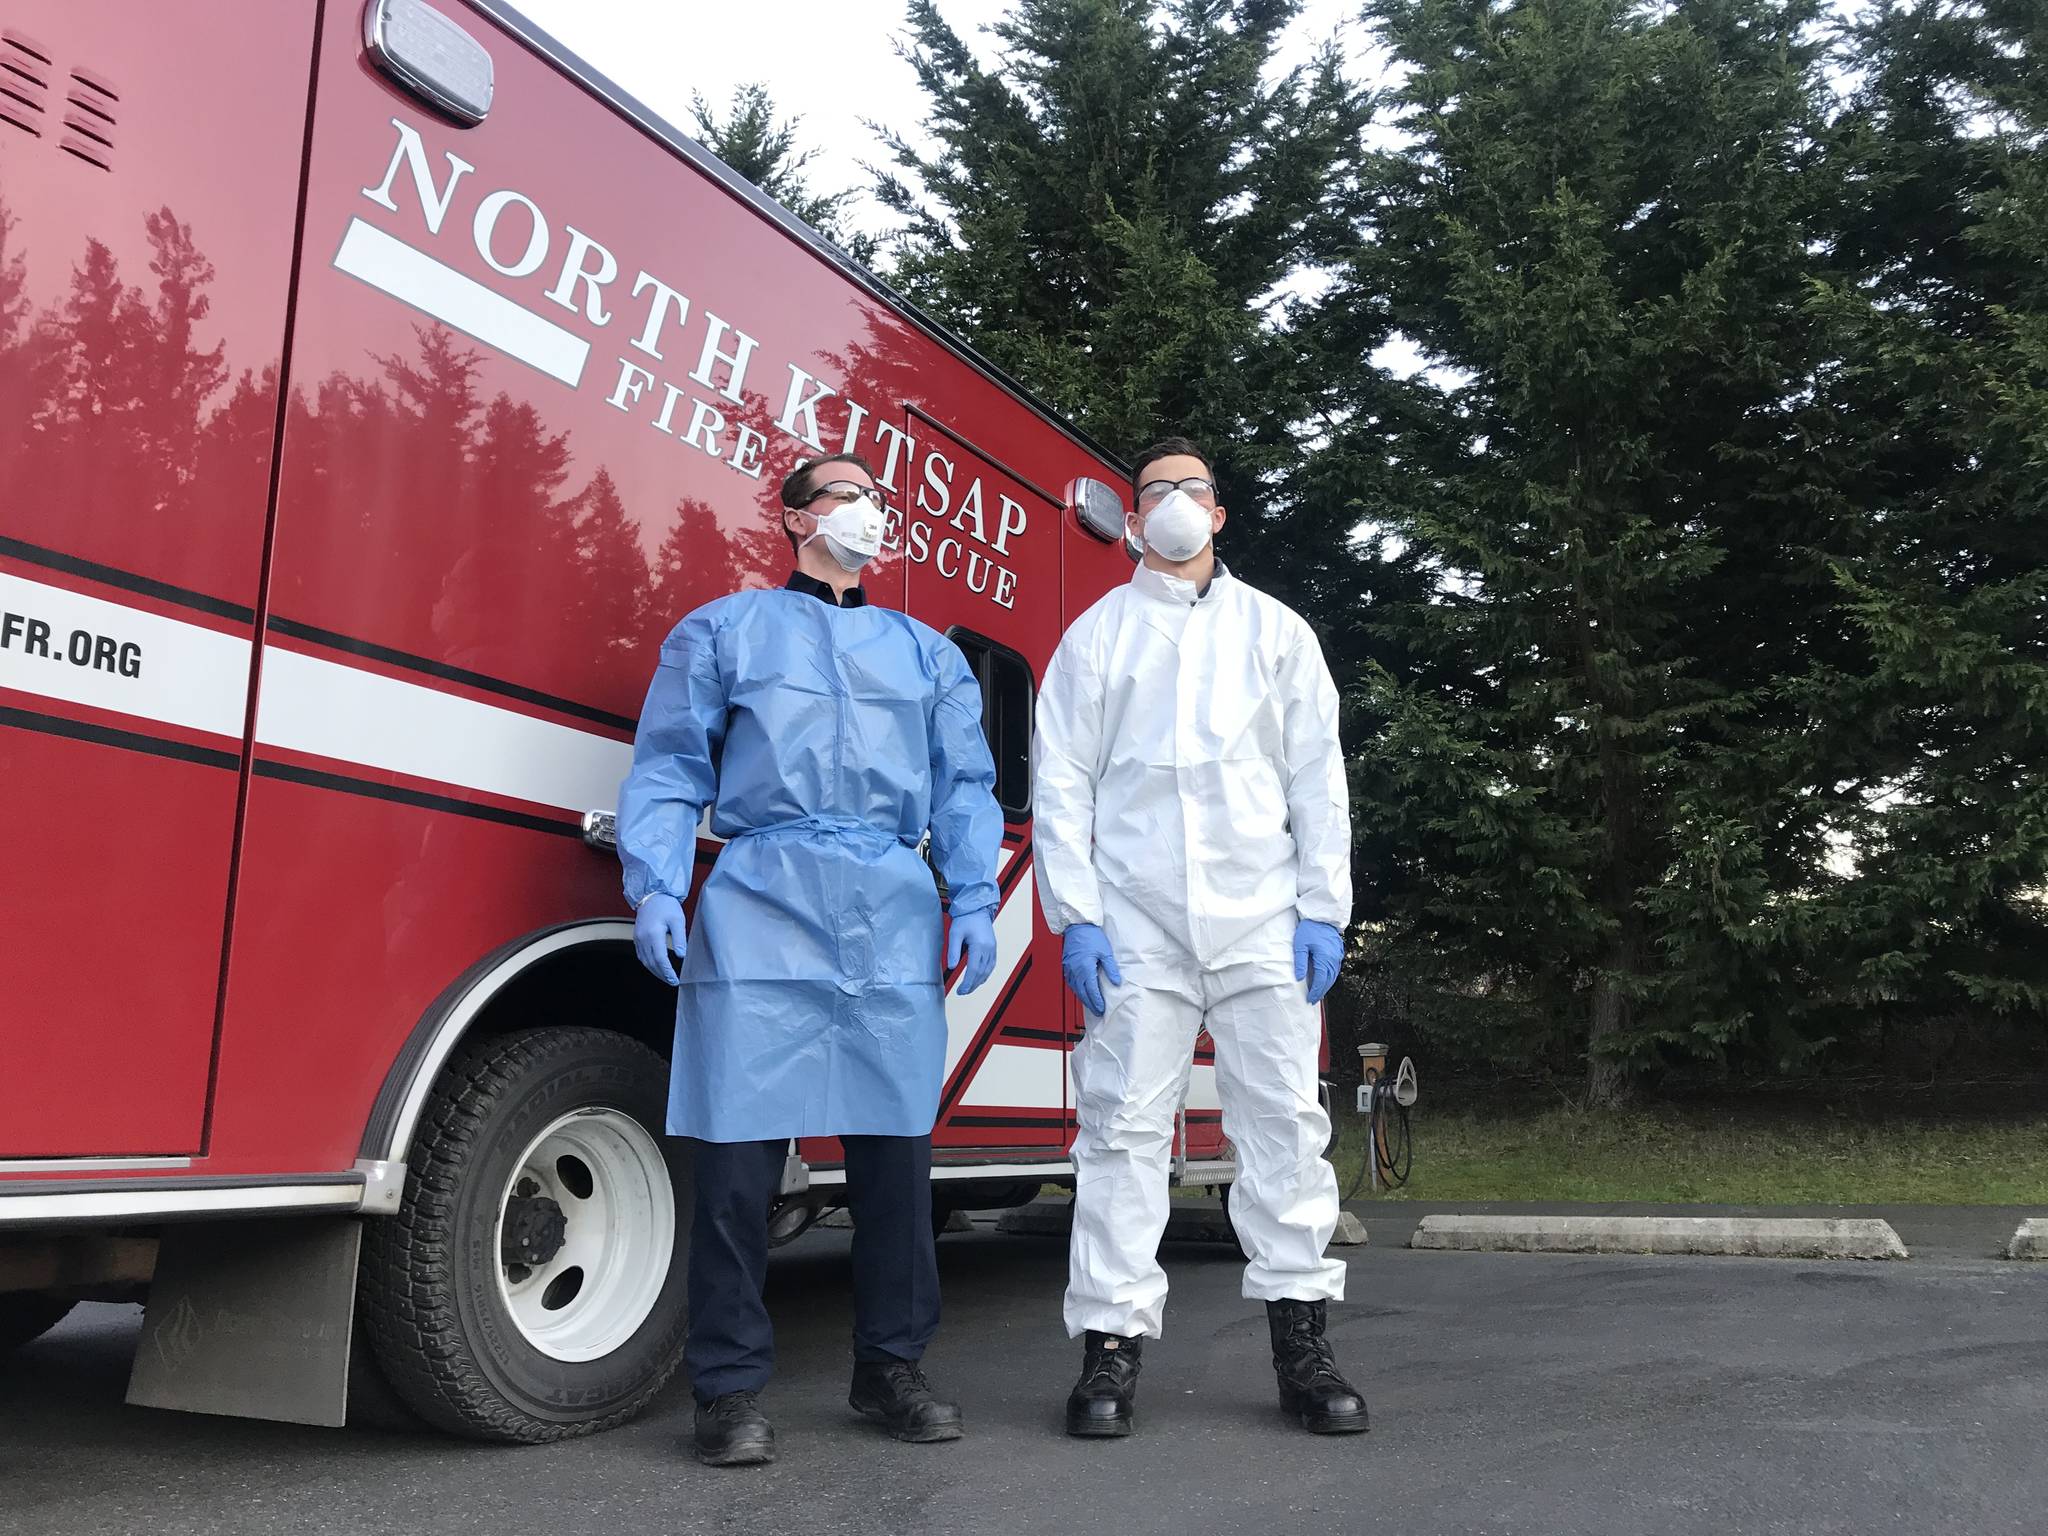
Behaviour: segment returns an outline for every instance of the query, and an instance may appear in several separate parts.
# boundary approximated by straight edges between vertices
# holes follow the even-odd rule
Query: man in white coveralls
[[[1319,1434],[1365,1431],[1367,1406],[1338,1370],[1325,1336],[1326,1303],[1342,1299],[1346,1266],[1324,1255],[1339,1213],[1336,1174],[1323,1155],[1332,1128],[1318,1098],[1319,1002],[1337,976],[1351,904],[1348,803],[1333,683],[1310,625],[1284,605],[1234,578],[1215,557],[1212,539],[1226,521],[1205,455],[1177,437],[1150,448],[1135,464],[1133,521],[1146,550],[1129,583],[1098,601],[1062,638],[1038,696],[1034,761],[1038,887],[1050,927],[1063,935],[1063,969],[1088,1018],[1071,1063],[1077,1093],[1076,1196],[1064,1322],[1086,1340],[1082,1375],[1067,1403],[1066,1431],[1080,1437],[1130,1434],[1142,1338],[1161,1336],[1167,1282],[1156,1256],[1167,1218],[1171,1140],[1200,1029],[1213,1035],[1224,1128],[1238,1156],[1228,1209],[1248,1259],[1242,1294],[1266,1303],[1282,1409]]]

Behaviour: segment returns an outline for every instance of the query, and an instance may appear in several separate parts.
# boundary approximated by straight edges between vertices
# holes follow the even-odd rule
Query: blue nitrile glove
[[[955,917],[951,921],[947,952],[947,967],[949,971],[959,964],[964,949],[968,962],[959,980],[958,994],[964,996],[972,993],[989,978],[998,956],[991,909],[983,910]]]
[[[671,986],[680,984],[677,972],[669,957],[671,949],[679,959],[687,952],[685,916],[681,904],[673,896],[665,894],[650,895],[640,904],[635,917],[634,939],[636,955],[645,969]]]
[[[1310,1004],[1320,1003],[1336,980],[1343,958],[1343,937],[1336,927],[1319,921],[1303,920],[1298,923],[1293,945],[1294,966],[1297,980],[1307,980],[1306,997]]]
[[[1062,963],[1066,984],[1089,1012],[1097,1017],[1104,1016],[1106,1009],[1099,971],[1115,986],[1123,986],[1123,979],[1105,932],[1099,925],[1075,924],[1064,930]]]

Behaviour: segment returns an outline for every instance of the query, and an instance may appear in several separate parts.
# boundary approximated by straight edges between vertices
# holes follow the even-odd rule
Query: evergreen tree
[[[1868,666],[1816,665],[1805,684],[1810,707],[1859,759],[1860,814],[1844,825],[1855,873],[1816,919],[1816,942],[1844,960],[1842,1033],[1892,1021],[1922,1035],[1973,1016],[2012,1015],[2038,1048],[2048,1003],[2048,475],[2048,84],[2039,59],[2045,12],[2029,0],[1987,0],[1977,5],[1885,0],[1849,38],[1862,83],[1840,125],[1841,151],[1854,196],[1841,245],[1845,275],[1823,291],[1815,307],[1835,328],[1839,358],[1818,389],[1857,465],[1871,533],[1864,547],[1835,567],[1846,600],[1872,651]]]
[[[1362,818],[1382,825],[1395,936],[1467,1027],[1527,1052],[1586,1051],[1592,1100],[1618,1101],[1637,1072],[1672,1049],[1715,1055],[1757,1031],[1752,982],[1784,961],[1766,920],[1771,902],[1820,880],[1826,817],[1805,762],[1783,748],[1791,708],[1771,688],[1842,627],[1820,557],[1844,538],[1831,461],[1802,449],[1814,426],[1803,399],[1821,359],[1805,301],[1814,267],[1808,234],[1830,209],[1812,0],[1727,0],[1659,7],[1628,0],[1373,0],[1367,11],[1409,73],[1398,92],[1409,142],[1378,157],[1368,179],[1369,216],[1345,279],[1325,306],[1325,328],[1364,351],[1391,328],[1411,337],[1444,375],[1440,391],[1368,381],[1324,454],[1351,483],[1348,505],[1397,535],[1436,590],[1379,615],[1380,628],[1414,658],[1407,677],[1372,671],[1371,700],[1386,722],[1364,757]]]
[[[731,570],[736,554],[712,507],[700,498],[684,497],[675,508],[675,523],[652,558],[648,618],[642,628],[648,633],[665,636],[683,617],[706,601],[706,573]]]
[[[17,222],[4,203],[0,201],[0,351],[10,351],[21,343],[29,321],[31,306],[26,293],[26,258],[10,248],[10,241]]]
[[[737,527],[730,527],[707,501],[687,496],[678,501],[673,514],[675,521],[653,557],[646,614],[640,625],[645,638],[658,642],[691,610],[733,589],[766,588],[781,585],[791,565],[791,550],[777,523],[743,514]]]
[[[17,220],[0,200],[0,496],[13,501],[23,487],[33,484],[23,473],[38,434],[36,419],[52,391],[58,356],[58,341],[48,326],[38,326],[28,294],[26,257],[13,246]]]
[[[206,415],[226,381],[222,343],[201,346],[214,268],[192,242],[191,231],[164,209],[144,220],[157,285],[154,303],[123,280],[111,248],[89,239],[63,302],[41,316],[17,355],[21,454],[15,471],[46,507],[59,508],[89,528],[119,519],[128,557],[140,565],[181,560],[191,543],[202,435]]]
[[[214,497],[235,505],[259,505],[266,496],[277,427],[278,369],[273,363],[258,372],[245,368],[207,419],[199,435],[193,493],[200,498]],[[295,449],[304,440],[294,440]]]
[[[797,148],[798,122],[793,119],[780,119],[764,85],[749,82],[738,87],[723,115],[700,92],[692,95],[692,110],[700,141],[731,169],[862,262],[872,263],[877,248],[873,237],[853,230],[846,221],[846,206],[854,194],[850,188],[826,195],[812,191],[805,172],[817,151]]]
[[[415,580],[430,578],[449,590],[459,575],[466,582],[477,562],[462,559],[472,549],[479,426],[484,405],[476,385],[484,354],[443,325],[414,325],[417,354],[375,356],[382,379],[342,379],[334,392],[322,390],[320,426],[332,439],[323,452],[338,485],[323,494],[328,506],[354,510],[368,547],[381,552],[394,585],[407,572]],[[443,517],[421,520],[410,509],[423,505],[447,509]],[[437,613],[465,611],[450,599],[437,604]],[[462,648],[473,651],[479,641],[465,634]]]
[[[638,533],[608,469],[600,466],[572,506],[570,574],[574,585],[564,632],[588,639],[593,647],[587,661],[593,679],[578,696],[593,694],[598,680],[610,673],[619,661],[641,654],[640,619],[648,597],[650,570],[638,540]]]
[[[1166,433],[1186,433],[1210,449],[1233,521],[1222,542],[1232,566],[1314,613],[1301,576],[1319,560],[1350,564],[1345,538],[1296,521],[1300,441],[1322,391],[1305,372],[1290,286],[1346,250],[1344,217],[1369,108],[1329,47],[1304,67],[1277,73],[1274,53],[1300,6],[1290,0],[1021,0],[991,30],[1004,51],[1001,70],[985,70],[930,0],[911,0],[906,52],[928,99],[929,153],[896,136],[888,140],[894,171],[877,182],[882,201],[905,219],[893,275],[899,285],[1071,419],[1127,453]]]
[[[224,340],[204,349],[197,344],[213,305],[208,289],[216,274],[213,264],[195,244],[190,224],[181,222],[164,206],[144,219],[152,254],[149,268],[159,285],[149,327],[143,388],[148,404],[141,422],[155,440],[151,445],[166,480],[181,483],[191,478],[200,420],[228,378]]]
[[[77,433],[89,439],[88,455],[103,451],[133,452],[135,414],[144,408],[146,393],[145,341],[151,318],[139,291],[123,283],[112,251],[101,241],[89,239],[65,301],[48,322],[62,357],[63,380],[38,407],[46,428],[54,434]]]

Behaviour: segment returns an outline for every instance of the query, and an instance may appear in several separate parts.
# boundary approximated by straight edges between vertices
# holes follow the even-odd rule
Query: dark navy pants
[[[784,1140],[720,1143],[693,1140],[695,1208],[688,1259],[688,1332],[683,1364],[700,1404],[730,1392],[762,1389],[771,1375],[774,1356],[772,1326],[762,1297],[768,1251],[767,1220],[779,1187],[789,1143]],[[858,1361],[919,1360],[936,1330],[940,1312],[930,1192],[931,1140],[923,1137],[845,1136],[847,1193],[853,1219],[854,1358]]]

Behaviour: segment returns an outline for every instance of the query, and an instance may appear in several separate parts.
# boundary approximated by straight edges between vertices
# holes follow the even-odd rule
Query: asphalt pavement
[[[1219,1246],[1169,1245],[1168,1337],[1148,1347],[1134,1439],[1075,1443],[1059,1433],[1059,1410],[1079,1358],[1058,1324],[1065,1244],[980,1230],[941,1243],[947,1319],[927,1367],[966,1407],[969,1438],[935,1446],[898,1446],[850,1413],[846,1236],[816,1233],[776,1255],[770,1285],[783,1363],[765,1400],[783,1455],[771,1468],[710,1471],[687,1458],[688,1394],[678,1389],[635,1424],[605,1436],[540,1449],[478,1446],[422,1435],[316,1430],[126,1408],[121,1401],[138,1309],[88,1307],[0,1370],[0,1532],[8,1536],[300,1536],[490,1532],[1009,1533],[1374,1532],[1650,1536],[1660,1533],[2038,1532],[2048,1526],[2048,1267],[1985,1258],[1973,1225],[1954,1248],[1899,1263],[1424,1253],[1397,1249],[1393,1229],[1349,1253],[1351,1301],[1332,1310],[1332,1338],[1375,1415],[1369,1436],[1314,1439],[1276,1412],[1261,1309],[1238,1298],[1238,1262]]]

